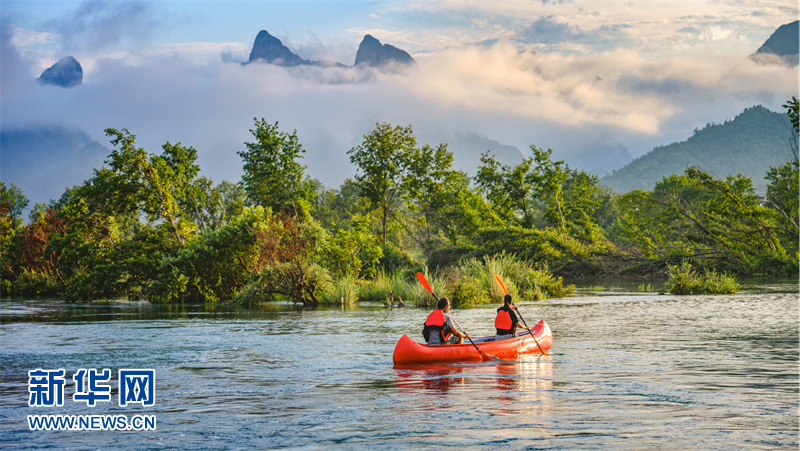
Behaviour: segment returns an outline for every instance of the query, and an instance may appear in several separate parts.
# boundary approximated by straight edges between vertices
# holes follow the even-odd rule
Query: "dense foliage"
[[[501,275],[518,300],[565,296],[572,292],[561,277],[632,274],[670,276],[667,290],[678,293],[735,291],[737,276],[797,276],[800,233],[796,97],[785,104],[796,135],[785,143],[789,160],[765,171],[766,196],[758,195],[752,179],[742,174],[718,178],[696,167],[662,178],[652,190],[634,190],[618,196],[600,185],[597,177],[552,159],[552,151],[531,146],[531,157],[507,167],[486,152],[474,179],[452,167],[453,156],[444,144],[419,146],[412,129],[379,122],[349,154],[357,173],[338,188],[325,187],[307,176],[301,161],[304,150],[296,131],[290,134],[256,118],[252,142],[244,143],[242,181],[216,183],[199,175],[196,149],[166,142],[160,154],[152,154],[137,146],[135,136],[126,130],[107,129],[114,150],[89,180],[64,192],[60,199],[32,207],[27,223],[21,216],[28,202],[18,188],[0,183],[0,284],[3,294],[49,295],[72,301],[127,298],[164,302],[234,301],[244,303],[285,300],[308,305],[362,301],[429,305],[432,299],[415,281],[414,272],[423,271],[439,294],[449,296],[457,307],[501,300],[493,275]]]

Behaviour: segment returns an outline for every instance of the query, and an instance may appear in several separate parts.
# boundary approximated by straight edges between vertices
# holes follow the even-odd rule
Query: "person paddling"
[[[495,326],[496,330],[495,341],[516,337],[516,330],[519,329],[527,330],[524,326],[520,324],[514,311],[518,308],[513,302],[512,297],[509,293],[504,296],[504,305],[497,309],[497,314],[495,320]]]
[[[461,344],[464,338],[470,338],[468,333],[459,331],[455,326],[452,318],[449,313],[450,305],[448,298],[444,297],[438,299],[437,310],[432,311],[427,318],[423,328],[423,335],[428,345],[453,344]]]

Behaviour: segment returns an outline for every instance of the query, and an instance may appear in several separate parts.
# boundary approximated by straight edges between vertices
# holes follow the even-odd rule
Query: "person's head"
[[[507,306],[511,306],[513,303],[512,297],[510,294],[506,294],[504,297],[504,305]]]
[[[450,307],[450,303],[448,298],[447,297],[443,297],[438,300],[437,307],[438,309],[446,312],[448,311]]]

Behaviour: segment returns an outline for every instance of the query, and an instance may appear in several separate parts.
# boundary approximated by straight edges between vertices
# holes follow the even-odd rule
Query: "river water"
[[[127,449],[427,449],[798,449],[798,386],[798,284],[753,285],[733,296],[673,296],[627,290],[581,291],[567,299],[518,304],[529,325],[544,317],[554,331],[552,354],[515,363],[393,368],[392,349],[402,333],[418,338],[427,310],[366,306],[299,311],[286,305],[247,309],[217,305],[193,306],[161,306],[144,303],[66,304],[53,300],[0,300],[0,449]],[[158,420],[155,431],[31,431],[26,417],[42,415],[152,415]],[[155,405],[119,406],[116,398],[118,369],[155,369]],[[71,400],[76,388],[70,377],[79,369],[111,369],[112,401],[91,406]],[[66,369],[64,406],[30,406],[28,371]],[[460,324],[474,336],[491,334],[494,311],[490,306],[452,311]]]

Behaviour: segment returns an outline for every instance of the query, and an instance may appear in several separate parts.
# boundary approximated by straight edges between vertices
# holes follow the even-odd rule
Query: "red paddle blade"
[[[417,271],[416,275],[422,285],[429,293],[433,294],[433,292],[429,283],[423,274]]]
[[[508,290],[507,290],[506,286],[503,281],[499,275],[495,275],[495,278],[501,288],[504,293],[504,294],[508,294]]]

